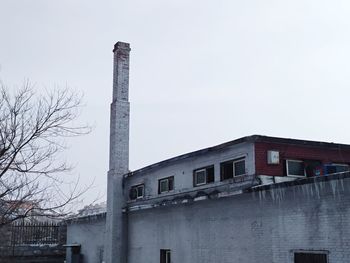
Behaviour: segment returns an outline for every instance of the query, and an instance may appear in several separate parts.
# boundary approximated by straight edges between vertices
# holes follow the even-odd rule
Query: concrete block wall
[[[325,251],[329,252],[329,263],[350,263],[350,178],[337,180],[320,182],[241,194],[236,196],[212,200],[199,201],[190,204],[150,209],[139,211],[129,212],[128,232],[129,236],[128,263],[141,262],[147,263],[159,262],[160,249],[171,249],[172,262],[210,263],[215,262],[227,263],[231,262],[250,263],[292,263],[295,250]]]

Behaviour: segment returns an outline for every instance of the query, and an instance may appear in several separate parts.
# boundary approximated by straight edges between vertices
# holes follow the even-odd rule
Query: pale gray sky
[[[109,108],[112,91],[112,51],[114,43],[119,40],[131,43],[130,99],[131,109],[130,168],[135,169],[186,152],[210,146],[244,136],[254,134],[338,142],[350,144],[349,122],[350,68],[350,2],[343,0],[278,0],[258,1],[218,0],[214,1],[162,0],[95,1],[85,0],[0,0],[0,79],[10,86],[19,85],[28,77],[38,88],[68,85],[85,93],[85,105],[80,119],[94,124],[95,128],[90,135],[72,140],[67,156],[76,166],[75,174],[80,174],[82,179],[87,182],[95,178],[94,192],[105,192],[108,164]]]

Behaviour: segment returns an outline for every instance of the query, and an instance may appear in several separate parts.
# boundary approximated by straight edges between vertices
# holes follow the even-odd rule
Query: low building
[[[172,262],[277,262],[295,263],[312,262],[350,262],[349,228],[350,222],[350,178],[349,174],[350,146],[339,144],[279,138],[254,135],[166,160],[130,173],[124,176],[126,205],[124,211],[128,220],[128,262],[138,262],[142,257],[142,262]]]
[[[253,135],[165,160],[126,174],[123,179],[125,204],[123,212],[127,220],[127,262],[165,262],[216,262],[314,262],[350,262],[350,176],[349,172],[350,156],[350,145],[281,138]],[[102,262],[105,224],[105,213],[87,214],[83,210],[81,216],[68,222],[67,244],[79,244],[85,262]]]
[[[255,186],[290,181],[317,176],[325,176],[336,173],[348,172],[350,160],[350,145],[290,139],[253,135],[208,148],[178,156],[143,168],[129,173],[125,175],[125,187],[129,190],[128,202],[128,210],[133,209],[134,205],[144,207],[149,204],[152,208],[159,201],[178,199],[182,195],[198,195],[207,196],[213,193],[220,196]]]
[[[66,221],[67,230],[66,259],[66,263],[99,263],[103,262],[104,245],[106,225],[106,212],[99,212],[97,213],[91,213],[83,215],[79,215]]]

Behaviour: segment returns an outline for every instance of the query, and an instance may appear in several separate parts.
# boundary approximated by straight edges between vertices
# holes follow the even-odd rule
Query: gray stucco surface
[[[202,189],[200,188],[215,187],[226,184],[227,182],[221,182],[220,177],[220,163],[222,162],[239,158],[245,158],[246,172],[249,176],[255,174],[254,157],[254,143],[242,143],[229,147],[221,149],[223,150],[208,153],[176,162],[170,165],[159,168],[153,169],[149,171],[136,174],[125,179],[125,199],[128,200],[128,191],[132,185],[145,184],[145,194],[143,201],[152,198],[160,198],[168,195],[166,193],[158,195],[158,183],[159,179],[171,176],[174,176],[174,190],[169,194],[187,193],[185,192]],[[208,184],[202,187],[193,187],[193,170],[204,167],[214,165],[215,175],[215,184]]]
[[[91,217],[84,220],[77,221],[72,223],[67,224],[67,244],[81,244],[81,253],[83,256],[84,263],[101,263],[103,259],[103,250],[105,238],[106,222],[105,217],[101,217],[95,218],[95,219]],[[70,248],[67,248],[67,263],[71,263],[70,260]]]
[[[294,251],[299,250],[326,251],[329,255],[329,263],[345,263],[350,262],[350,178],[331,181],[319,182],[298,186],[291,186],[281,189],[265,190],[223,198],[162,207],[129,212],[128,229],[129,240],[128,263],[142,262],[147,263],[159,262],[160,249],[171,249],[172,263],[188,262],[209,263],[215,262],[226,263],[238,262],[243,263],[292,263]]]

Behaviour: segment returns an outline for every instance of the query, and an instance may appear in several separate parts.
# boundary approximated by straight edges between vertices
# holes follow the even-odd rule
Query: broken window
[[[161,249],[160,252],[160,263],[171,263],[171,250],[169,249]]]
[[[144,196],[144,185],[142,184],[140,185],[132,186],[129,192],[129,196],[130,200],[134,200],[143,198]]]
[[[198,186],[214,182],[214,166],[211,166],[203,168],[195,170],[194,169],[193,176],[193,180],[194,186]]]
[[[238,159],[225,162],[221,163],[220,167],[221,175],[221,180],[224,180],[232,178],[237,176],[241,176],[246,174],[245,161],[244,157],[240,159]]]
[[[294,254],[294,263],[327,263],[328,261],[328,257],[326,252],[322,253],[306,252],[297,252],[295,253]]]
[[[171,177],[164,178],[159,180],[158,188],[158,192],[159,194],[162,193],[172,191],[174,188],[174,178],[173,176]]]

